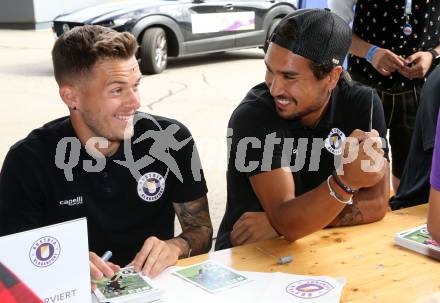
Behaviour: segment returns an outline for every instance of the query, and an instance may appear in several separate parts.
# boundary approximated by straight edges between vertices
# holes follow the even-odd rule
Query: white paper
[[[183,268],[181,267],[170,267],[155,279],[156,285],[165,291],[164,302],[171,303],[180,303],[184,302],[199,303],[238,303],[257,302],[259,298],[263,295],[264,290],[271,282],[272,274],[255,272],[239,271],[241,274],[245,275],[251,280],[249,282],[216,294],[209,293],[202,289],[172,274],[175,270]]]
[[[210,293],[184,280],[173,274],[177,270],[184,268],[174,266],[167,269],[156,278],[154,279],[155,285],[164,291],[163,302],[168,303],[180,303],[184,302],[199,303],[265,303],[272,302],[281,303],[286,302],[333,303],[339,303],[343,288],[345,284],[345,278],[336,279],[324,276],[306,276],[281,273],[271,273],[240,271],[235,271],[244,275],[249,278],[250,282],[218,293]],[[307,299],[302,298],[302,294],[306,294]]]
[[[5,236],[0,238],[0,261],[7,267],[45,302],[82,303],[90,302],[90,280],[87,229],[86,218]]]
[[[339,303],[343,288],[345,284],[345,279],[336,279],[324,276],[305,276],[282,273],[275,273],[272,282],[258,302],[264,303],[268,302],[287,303],[295,302],[324,303]]]

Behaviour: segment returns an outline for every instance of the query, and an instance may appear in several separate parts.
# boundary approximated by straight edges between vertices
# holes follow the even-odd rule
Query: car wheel
[[[140,66],[142,73],[147,74],[157,74],[162,72],[166,68],[168,56],[167,53],[167,44],[166,35],[165,31],[161,28],[156,27],[154,28],[150,28],[145,31],[142,39],[140,53]]]
[[[269,44],[268,41],[270,39],[271,35],[275,29],[276,27],[282,19],[281,18],[277,18],[275,19],[274,19],[269,27],[266,37],[266,41],[263,48],[264,52],[266,53]]]

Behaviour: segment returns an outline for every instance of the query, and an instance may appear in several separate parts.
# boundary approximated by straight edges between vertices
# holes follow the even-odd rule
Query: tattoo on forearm
[[[179,204],[175,203],[174,205],[176,212],[178,218],[182,228],[182,234],[191,239],[192,249],[192,255],[194,255],[208,252],[212,245],[212,237],[213,231],[209,211],[209,209],[206,197],[203,197],[194,201]]]
[[[338,216],[339,220],[339,226],[347,226],[352,225],[359,224],[363,222],[363,215],[358,206],[356,201],[351,205],[347,205],[343,210]]]

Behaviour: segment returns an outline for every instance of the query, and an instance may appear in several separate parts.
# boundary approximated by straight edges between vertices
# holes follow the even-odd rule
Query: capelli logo
[[[63,200],[62,199],[59,203],[60,205],[73,206],[78,205],[82,205],[83,203],[83,197],[81,196],[79,196],[73,199]]]

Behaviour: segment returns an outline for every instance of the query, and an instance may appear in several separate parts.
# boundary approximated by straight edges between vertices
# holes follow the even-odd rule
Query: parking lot
[[[226,162],[226,127],[231,112],[251,87],[264,79],[265,69],[262,50],[258,49],[245,50],[219,53],[175,59],[170,62],[168,67],[162,74],[143,77],[140,88],[142,106],[140,110],[145,112],[174,118],[184,123],[191,131],[198,146],[209,189],[208,197],[215,236],[224,211],[226,200],[226,184],[225,180]],[[24,137],[33,129],[40,126],[44,123],[68,114],[67,108],[59,98],[57,85],[53,77],[50,52],[55,39],[50,30],[35,31],[7,30],[0,30],[0,86],[2,98],[0,105],[1,118],[0,123],[0,165],[10,146],[18,140]]]

